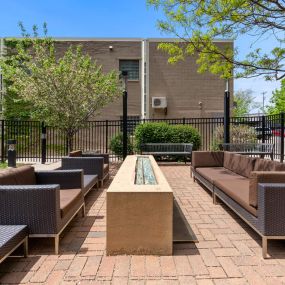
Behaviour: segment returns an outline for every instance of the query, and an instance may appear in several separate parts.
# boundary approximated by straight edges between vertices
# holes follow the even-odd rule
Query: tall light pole
[[[265,94],[268,92],[265,91],[261,93],[262,95],[262,112],[264,116],[265,113]]]
[[[229,83],[229,79],[227,79],[226,82],[226,87],[224,95],[224,143],[230,143],[230,94],[229,87],[230,89]]]
[[[128,148],[127,144],[128,140],[127,137],[127,116],[128,112],[127,108],[128,96],[127,90],[128,72],[126,71],[122,71],[123,83],[123,159],[125,159],[127,155],[127,150]]]

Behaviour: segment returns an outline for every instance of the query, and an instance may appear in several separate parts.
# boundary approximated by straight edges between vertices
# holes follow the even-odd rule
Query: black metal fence
[[[1,144],[0,152],[2,161],[5,161],[7,157],[7,145],[6,143],[8,139],[17,139],[17,159],[25,161],[40,161],[44,163],[46,161],[56,160],[68,154],[68,147],[67,140],[62,131],[57,128],[51,127],[45,127],[41,122],[31,121],[13,121],[1,120],[0,127],[1,132],[0,136]],[[258,142],[263,142],[275,144],[274,158],[283,161],[284,157],[284,113],[276,115],[239,117],[231,118],[230,122],[232,127],[239,125],[243,125],[249,127],[253,132]],[[90,150],[95,151],[110,153],[112,157],[118,159],[110,150],[109,146],[111,139],[122,131],[122,120],[107,120],[103,121],[91,121],[87,123],[85,127],[79,130],[75,135],[73,143],[74,149]],[[134,140],[134,130],[137,125],[147,122],[165,122],[171,124],[181,124],[190,125],[196,128],[201,135],[202,141],[201,150],[209,150],[215,147],[216,139],[223,130],[224,118],[181,118],[179,119],[138,119],[128,120],[128,131],[132,140]],[[242,136],[239,138],[231,138],[241,142]]]

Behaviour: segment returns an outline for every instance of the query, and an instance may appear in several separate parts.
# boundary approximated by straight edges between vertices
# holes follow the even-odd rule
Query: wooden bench
[[[141,145],[141,154],[157,156],[180,156],[184,157],[184,158],[185,164],[188,157],[191,161],[191,159],[193,144],[189,143],[146,143]]]
[[[272,160],[273,160],[274,146],[274,144],[262,143],[225,143],[219,145],[220,150],[234,152],[239,154],[248,155],[259,155],[263,159],[265,155],[269,155],[271,159]]]

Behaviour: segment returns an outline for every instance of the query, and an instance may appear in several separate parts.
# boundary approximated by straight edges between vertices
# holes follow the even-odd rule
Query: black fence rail
[[[1,120],[0,123],[0,145],[1,161],[7,160],[7,139],[16,139],[17,143],[16,147],[18,159],[24,161],[39,161],[43,163],[47,161],[57,160],[68,154],[68,146],[67,139],[64,134],[60,129],[53,127],[45,127],[42,122],[32,121],[15,121]],[[235,132],[235,126],[245,126],[244,131],[249,132],[247,137],[243,134],[239,135],[231,136],[231,141],[237,143],[244,142],[250,135],[253,136],[256,142],[270,143],[274,144],[274,159],[284,161],[284,113],[276,115],[237,117],[231,118],[230,122],[232,132]],[[80,129],[74,137],[73,144],[73,149],[81,149],[87,151],[95,151],[109,153],[115,159],[119,159],[109,148],[111,139],[122,132],[122,128],[123,124],[122,120],[107,120],[103,121],[90,121],[86,123],[85,127]],[[179,118],[177,119],[136,119],[128,120],[128,132],[133,143],[134,141],[134,131],[137,125],[149,122],[165,122],[174,125],[181,124],[190,125],[197,129],[201,135],[202,140],[200,150],[209,150],[217,148],[217,143],[221,142],[223,135],[224,118]]]

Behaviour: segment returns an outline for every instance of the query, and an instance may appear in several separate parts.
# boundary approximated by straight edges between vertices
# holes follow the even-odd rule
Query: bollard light
[[[8,167],[14,167],[15,169],[16,165],[16,145],[17,141],[14,139],[10,139],[7,141],[8,149]]]

